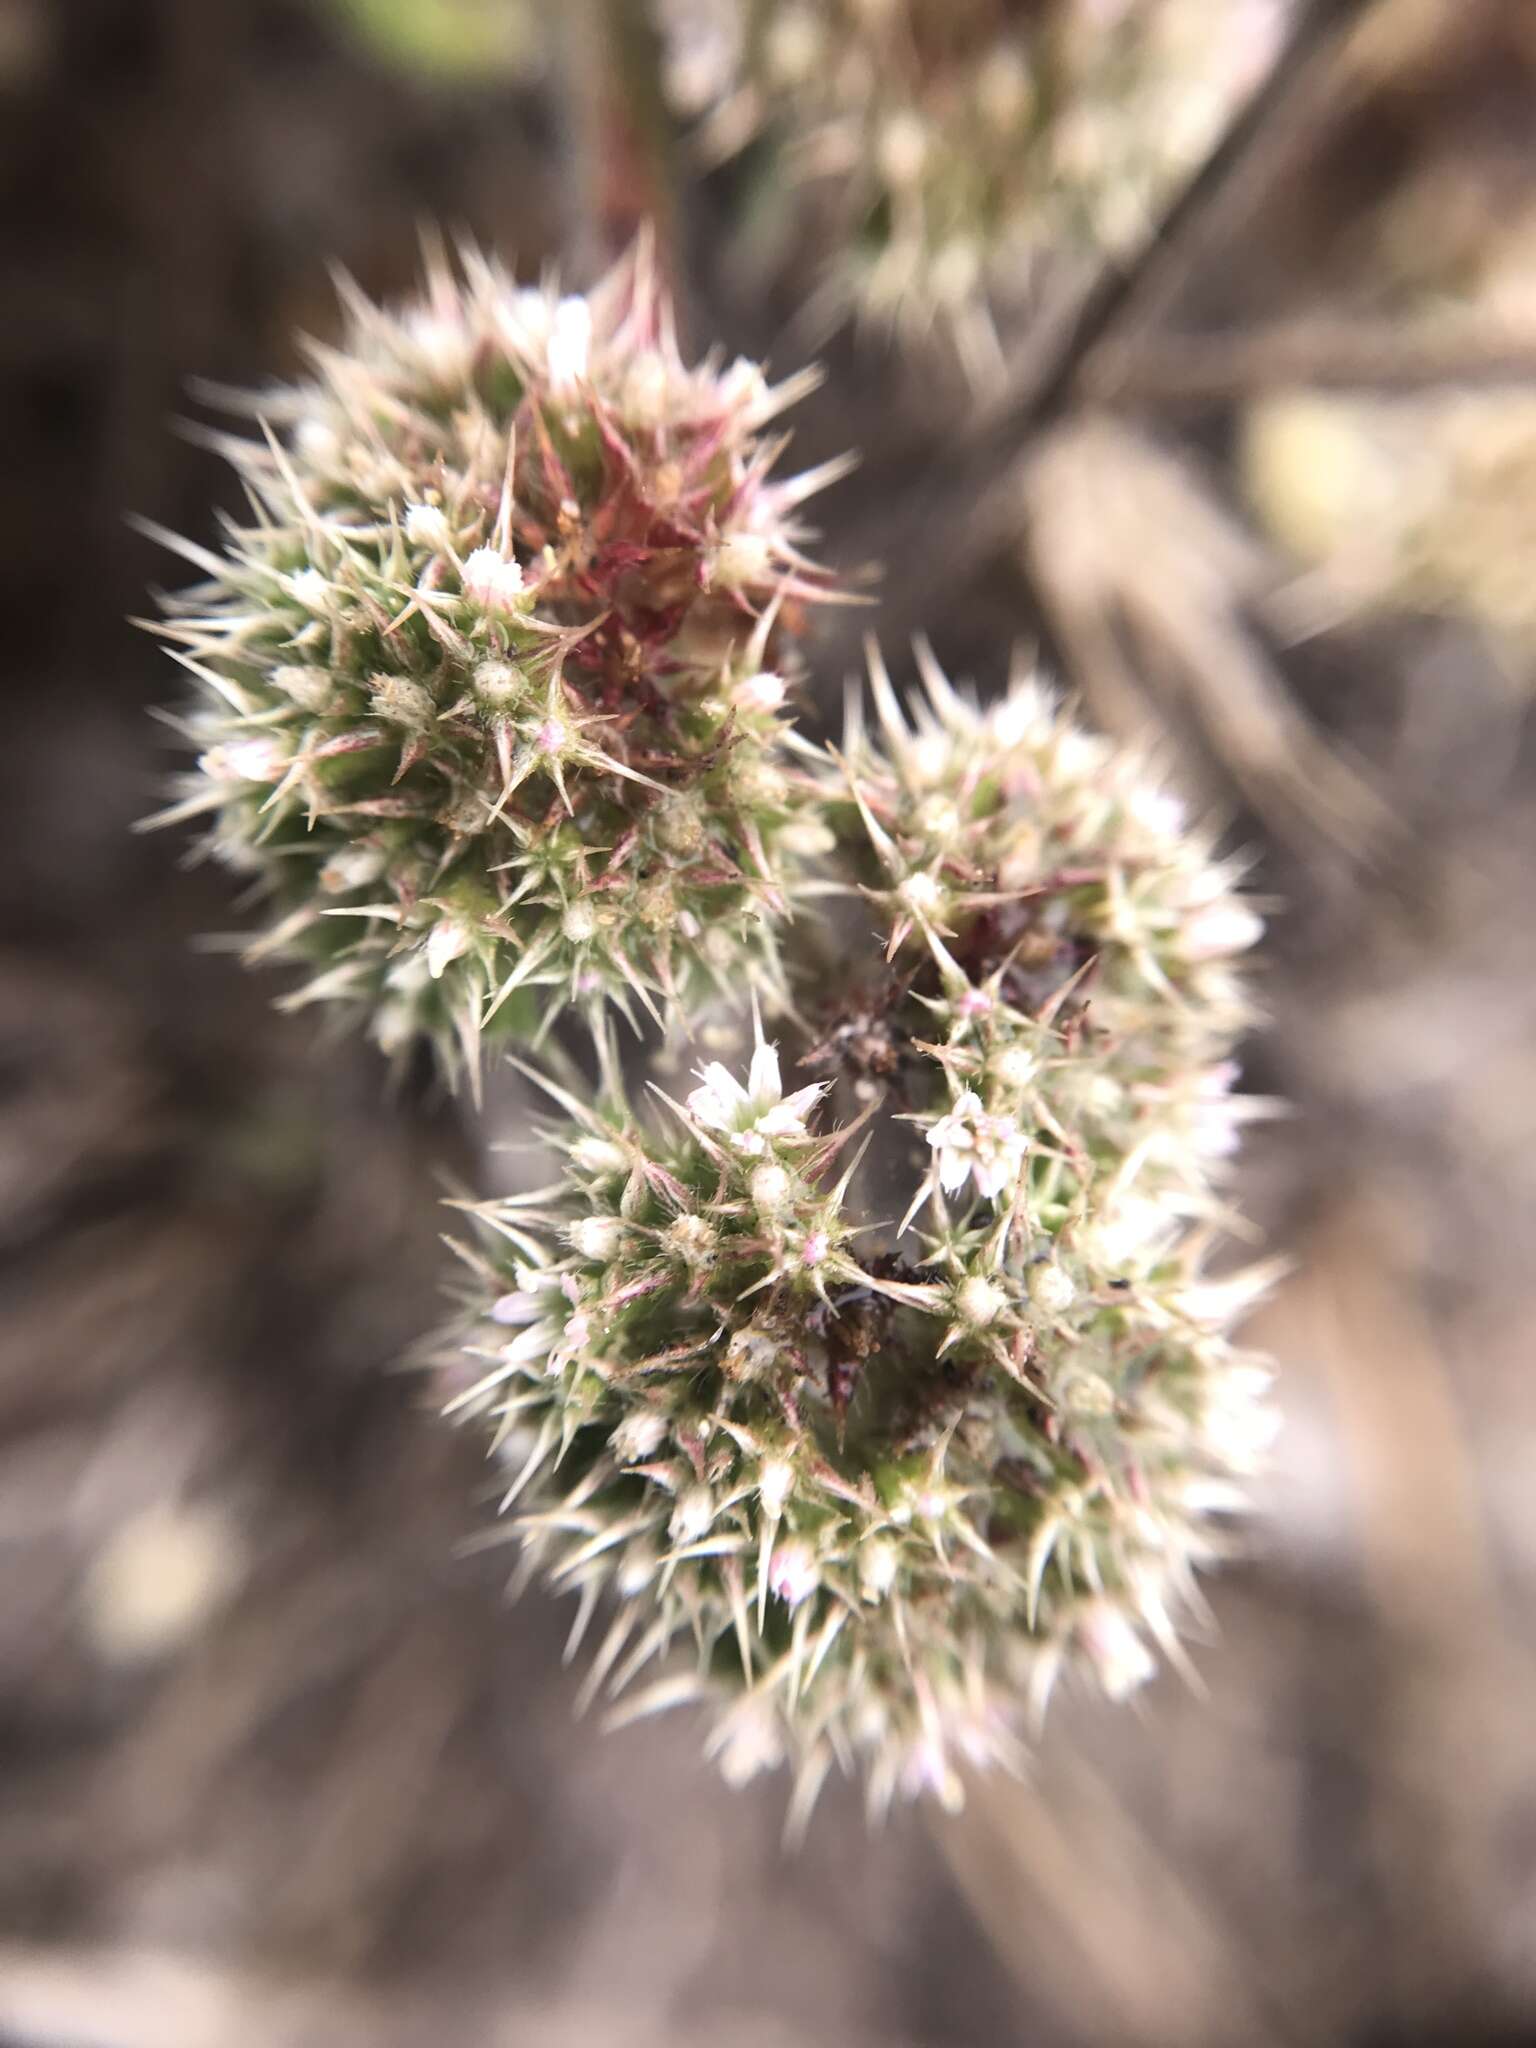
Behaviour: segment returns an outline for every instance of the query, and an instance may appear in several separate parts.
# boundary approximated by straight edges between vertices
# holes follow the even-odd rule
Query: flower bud
[[[593,1261],[606,1262],[615,1256],[623,1239],[623,1228],[619,1219],[607,1216],[589,1216],[576,1219],[570,1229],[570,1240],[583,1257]]]
[[[898,1573],[898,1554],[894,1544],[883,1538],[874,1538],[863,1544],[858,1554],[859,1583],[862,1596],[868,1602],[875,1603],[885,1599],[895,1586]]]
[[[573,1163],[586,1172],[597,1174],[610,1174],[626,1171],[630,1159],[623,1148],[611,1140],[583,1132],[572,1144],[570,1153]]]
[[[669,1432],[666,1418],[653,1409],[642,1409],[627,1414],[614,1429],[609,1440],[615,1456],[624,1464],[636,1463],[652,1457],[666,1441]]]
[[[706,1534],[714,1518],[715,1504],[708,1486],[691,1486],[679,1494],[668,1523],[668,1533],[674,1543],[680,1546],[696,1542]]]
[[[758,1492],[764,1513],[775,1520],[781,1516],[795,1483],[795,1468],[783,1458],[765,1460],[758,1474]]]
[[[489,611],[509,611],[515,608],[524,593],[523,571],[515,560],[506,558],[495,547],[479,547],[463,560],[462,585],[465,595]]]
[[[1077,1293],[1073,1281],[1060,1265],[1049,1259],[1030,1266],[1026,1285],[1031,1301],[1046,1315],[1059,1316],[1071,1307]]]
[[[1007,1306],[1007,1294],[993,1282],[980,1275],[971,1275],[962,1282],[955,1292],[955,1313],[962,1324],[975,1328],[982,1328],[992,1324]]]
[[[758,1210],[766,1216],[781,1215],[789,1205],[793,1190],[793,1180],[787,1169],[773,1160],[756,1167],[749,1178],[752,1199]]]
[[[439,506],[428,503],[416,503],[407,507],[404,522],[404,530],[408,542],[441,552],[449,545],[450,528],[445,514]]]

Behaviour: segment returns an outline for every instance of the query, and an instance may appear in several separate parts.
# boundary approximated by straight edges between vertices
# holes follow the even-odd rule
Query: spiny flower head
[[[366,1009],[387,1048],[426,1034],[450,1066],[475,1060],[481,1032],[524,1037],[566,1003],[672,1005],[715,977],[774,983],[774,922],[783,913],[803,799],[783,757],[781,717],[796,618],[827,584],[801,552],[796,508],[830,472],[777,482],[769,473],[783,443],[763,430],[807,379],[770,389],[755,365],[685,364],[644,241],[587,298],[519,286],[472,251],[457,272],[435,257],[420,301],[386,312],[344,287],[349,328],[341,347],[312,347],[313,381],[261,400],[263,439],[223,441],[252,505],[217,555],[181,544],[209,580],[173,602],[166,634],[203,689],[188,726],[201,758],[166,818],[206,817],[210,850],[259,879],[275,910],[258,950],[303,959],[314,971],[293,1001],[340,999]]]
[[[775,1049],[757,1023],[747,1062],[710,1061],[666,1114],[637,1114],[612,1081],[596,1110],[562,1092],[561,1169],[552,1189],[479,1207],[465,1309],[436,1356],[460,1410],[489,1426],[530,1567],[580,1595],[576,1633],[607,1611],[587,1692],[608,1692],[620,1717],[699,1700],[713,1716],[707,1746],[733,1781],[784,1761],[795,1769],[797,1820],[832,1766],[863,1772],[874,1809],[903,1794],[958,1801],[964,1767],[1017,1764],[1028,1720],[1066,1669],[1119,1698],[1152,1674],[1154,1645],[1173,1655],[1194,1567],[1223,1547],[1217,1524],[1268,1440],[1267,1371],[1227,1334],[1269,1270],[1210,1275],[1214,1182],[1238,1118],[1229,1048],[1245,1013],[1231,963],[1257,924],[1157,783],[1073,725],[1030,677],[981,712],[927,661],[928,700],[908,721],[877,666],[878,741],[857,721],[822,778],[835,847],[824,874],[863,934],[858,1030],[810,1034],[787,1014]],[[790,963],[802,1012],[825,1000],[827,961],[801,936]],[[786,1089],[783,1040],[792,1032],[812,1080]]]
[[[1198,1213],[1213,1162],[1234,1148],[1231,1047],[1249,1012],[1234,962],[1261,934],[1261,919],[1237,893],[1238,867],[1215,860],[1211,843],[1139,760],[1073,723],[1034,676],[1019,672],[1005,697],[983,712],[958,693],[920,645],[925,697],[907,717],[876,654],[870,680],[881,736],[872,739],[857,708],[828,790],[830,823],[876,918],[895,996],[885,1012],[904,1037],[908,1093],[931,1091],[921,1107],[931,1160],[923,1198],[973,1193],[1006,1207],[1027,1184],[1049,1192],[1053,1222],[1091,1201],[1095,1224],[1112,1208],[1151,1199],[1175,1216]]]
[[[1171,192],[1211,146],[1225,121],[1272,60],[1289,8],[1285,0],[1058,0],[1026,9],[995,0],[657,0],[668,52],[666,82],[679,111],[702,119],[707,146],[725,155],[762,136],[783,155],[774,175],[795,183],[830,260],[822,295],[832,311],[856,308],[922,333],[937,321],[951,325],[963,345],[988,333],[986,302],[1017,303],[1037,288],[1042,267],[1082,251],[1121,252],[1143,239]]]

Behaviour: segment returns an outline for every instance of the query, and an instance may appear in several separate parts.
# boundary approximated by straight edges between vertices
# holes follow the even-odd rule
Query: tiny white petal
[[[504,1325],[523,1325],[534,1321],[542,1311],[541,1305],[526,1291],[519,1289],[500,1296],[493,1304],[489,1312],[492,1320]]]
[[[783,1092],[776,1047],[760,1039],[753,1052],[749,1071],[748,1092],[755,1102],[761,1104],[777,1101]]]
[[[463,926],[455,922],[442,920],[434,925],[427,938],[425,950],[427,964],[432,980],[440,979],[447,966],[469,950],[470,938]]]

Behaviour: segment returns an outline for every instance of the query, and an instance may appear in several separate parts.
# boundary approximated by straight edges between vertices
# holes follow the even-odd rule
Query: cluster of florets
[[[1036,288],[1043,265],[1078,252],[1121,252],[1143,238],[1176,184],[1202,159],[1236,106],[1273,59],[1289,0],[1057,0],[1025,10],[1001,0],[656,0],[666,32],[668,91],[682,113],[701,118],[708,147],[725,155],[761,138],[782,154],[774,179],[790,172],[828,261],[824,299],[835,313],[850,306],[918,329],[946,319],[962,340],[983,330],[987,300],[1016,305]]]
[[[577,1634],[609,1602],[589,1689],[621,1696],[620,1716],[699,1699],[714,1713],[709,1746],[733,1781],[787,1760],[803,1813],[830,1766],[863,1770],[876,1809],[900,1793],[957,1800],[964,1766],[1016,1763],[1026,1722],[1066,1666],[1119,1698],[1152,1675],[1154,1644],[1173,1654],[1195,1564],[1220,1549],[1219,1521],[1268,1440],[1267,1371],[1232,1345],[1228,1326],[1268,1276],[1203,1271],[1217,1222],[1212,1181],[1245,1110],[1232,1096],[1231,1045],[1247,1014],[1233,963],[1259,926],[1173,798],[1142,770],[1075,726],[1028,676],[982,713],[926,661],[928,700],[909,726],[877,666],[878,743],[857,723],[817,774],[834,848],[821,887],[849,912],[861,955],[829,978],[825,933],[792,949],[796,999],[777,1036],[797,1035],[809,1080],[786,1092],[779,1056],[757,1023],[747,1073],[713,1062],[682,1101],[642,1119],[613,1085],[596,1109],[567,1094],[555,1189],[481,1207],[467,1310],[439,1355],[459,1409],[489,1422],[531,1566],[580,1595]]]
[[[688,1005],[712,979],[775,987],[774,934],[795,860],[818,841],[782,748],[794,618],[826,585],[800,551],[795,509],[827,475],[769,476],[782,444],[763,430],[806,380],[769,388],[754,364],[684,364],[644,243],[586,298],[519,286],[472,252],[458,273],[437,261],[421,302],[387,313],[350,291],[345,345],[313,348],[314,382],[263,399],[264,440],[225,442],[253,508],[217,555],[182,544],[209,580],[174,602],[165,632],[203,689],[188,726],[201,758],[165,818],[207,817],[210,851],[257,880],[275,914],[256,950],[299,959],[314,970],[293,1000],[339,999],[366,1010],[387,1049],[427,1035],[452,1065],[475,1062],[482,1033],[527,1039],[564,1004]]]
[[[1516,391],[1467,391],[1391,399],[1301,393],[1272,399],[1252,409],[1245,433],[1246,468],[1253,497],[1271,532],[1300,558],[1324,569],[1343,600],[1370,610],[1392,607],[1465,617],[1492,634],[1523,675],[1531,676],[1536,656],[1536,397]]]

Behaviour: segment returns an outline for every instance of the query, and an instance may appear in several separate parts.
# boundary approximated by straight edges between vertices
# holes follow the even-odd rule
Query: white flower
[[[503,1347],[502,1355],[509,1366],[526,1365],[540,1359],[547,1374],[557,1374],[571,1355],[590,1335],[589,1317],[579,1311],[562,1317],[561,1304],[569,1305],[569,1296],[560,1275],[540,1268],[521,1266],[517,1269],[517,1288],[497,1298],[489,1312],[490,1320],[520,1332]]]
[[[1187,808],[1183,801],[1171,791],[1138,783],[1129,790],[1124,801],[1125,813],[1148,834],[1170,840],[1179,838],[1187,827]]]
[[[769,395],[765,377],[759,365],[739,356],[721,375],[717,388],[720,403],[729,410],[741,410],[752,413],[765,404]]]
[[[1121,1701],[1156,1675],[1156,1663],[1148,1647],[1122,1611],[1106,1599],[1086,1606],[1077,1617],[1077,1637],[1093,1666],[1105,1694],[1113,1701]]]
[[[940,1186],[950,1194],[962,1188],[969,1177],[974,1177],[978,1192],[991,1201],[1010,1194],[1018,1185],[1028,1148],[1028,1139],[1013,1118],[988,1113],[979,1095],[968,1089],[957,1098],[952,1111],[936,1120],[926,1133],[927,1142],[937,1155],[936,1168]]]
[[[701,1084],[687,1098],[687,1110],[697,1123],[724,1135],[735,1150],[753,1158],[764,1154],[773,1140],[793,1142],[807,1139],[805,1118],[824,1091],[824,1084],[814,1084],[784,1097],[777,1051],[759,1036],[751,1060],[747,1083],[744,1087],[721,1062],[711,1062],[698,1071]]]
[[[463,323],[451,314],[437,312],[425,306],[407,311],[401,321],[401,332],[423,368],[446,383],[464,374],[471,351],[471,339]]]
[[[381,672],[370,679],[371,708],[379,717],[413,730],[425,730],[431,723],[436,713],[436,703],[429,689],[407,677]]]
[[[956,765],[956,747],[953,738],[943,731],[928,730],[917,733],[906,749],[903,764],[910,782],[917,788],[927,788],[946,781]]]
[[[899,1561],[896,1547],[886,1539],[877,1537],[865,1543],[857,1554],[861,1593],[866,1602],[878,1602],[890,1592],[897,1578]]]
[[[1228,900],[1211,903],[1186,920],[1178,936],[1178,950],[1187,961],[1199,961],[1222,958],[1244,951],[1256,943],[1263,933],[1263,922],[1255,912],[1242,903]]]
[[[777,1546],[771,1556],[768,1569],[768,1579],[770,1590],[792,1608],[815,1592],[820,1583],[820,1574],[814,1553],[808,1544],[798,1540],[791,1540]]]
[[[567,392],[588,375],[592,334],[591,310],[586,300],[579,297],[569,297],[559,301],[554,309],[547,345],[546,364],[551,387],[557,393]]]
[[[776,843],[782,850],[793,855],[810,859],[831,852],[836,844],[835,835],[824,825],[811,818],[793,820],[777,833]]]
[[[447,966],[467,952],[471,942],[470,935],[461,923],[444,919],[434,925],[426,941],[425,954],[428,970],[432,980],[440,979]]]
[[[711,568],[711,582],[726,590],[738,590],[767,581],[772,573],[772,556],[769,540],[748,530],[724,536],[715,548]]]
[[[287,765],[287,760],[280,746],[273,740],[257,737],[217,746],[208,750],[199,760],[203,771],[215,780],[269,782],[275,780]]]
[[[1049,720],[1049,708],[1038,689],[1031,683],[1020,683],[991,708],[986,721],[992,741],[1005,751],[1011,751],[1039,733]]]
[[[295,449],[309,462],[320,468],[334,461],[340,447],[340,438],[330,423],[318,418],[311,417],[300,421],[294,432],[293,441]]]
[[[751,712],[774,712],[783,704],[787,688],[781,676],[771,671],[761,671],[738,681],[731,691],[731,701],[736,708]]]
[[[1101,771],[1107,751],[1103,743],[1094,736],[1071,726],[1063,726],[1058,731],[1055,744],[1055,771],[1063,782],[1083,781],[1095,776]]]
[[[935,1796],[947,1812],[958,1812],[963,1802],[963,1787],[958,1775],[949,1763],[938,1733],[929,1733],[916,1738],[907,1750],[901,1773],[902,1788],[909,1798],[927,1794]]]
[[[1214,1329],[1228,1326],[1243,1316],[1272,1286],[1276,1272],[1272,1262],[1257,1262],[1246,1267],[1214,1277],[1201,1277],[1177,1289],[1168,1296],[1168,1306],[1177,1314]]]
[[[288,590],[295,600],[309,610],[318,612],[325,609],[329,600],[330,585],[327,579],[318,569],[307,567],[287,578]]]
[[[621,1463],[630,1464],[644,1460],[658,1450],[668,1435],[667,1419],[654,1410],[640,1410],[625,1416],[614,1429],[610,1437],[610,1446]]]
[[[697,1541],[704,1536],[714,1518],[715,1506],[712,1494],[707,1486],[697,1485],[687,1489],[677,1497],[667,1528],[674,1543],[684,1545]]]
[[[1100,1216],[1094,1220],[1092,1235],[1094,1255],[1113,1269],[1145,1256],[1151,1258],[1178,1223],[1178,1213],[1167,1203],[1132,1188],[1113,1190]]]
[[[363,846],[342,848],[332,855],[321,870],[319,878],[321,887],[329,893],[337,894],[369,886],[383,874],[388,859],[381,849]]]
[[[1264,1367],[1234,1365],[1211,1377],[1200,1422],[1201,1444],[1216,1463],[1232,1473],[1251,1474],[1261,1470],[1280,1428],[1280,1413],[1268,1398],[1272,1376]]]
[[[712,1755],[728,1785],[738,1790],[762,1771],[775,1768],[783,1761],[784,1749],[773,1710],[756,1700],[749,1700],[734,1708],[721,1722],[710,1739],[706,1753]]]
[[[773,1458],[766,1461],[761,1468],[758,1481],[759,1495],[764,1513],[774,1519],[780,1517],[794,1485],[795,1474],[793,1466],[785,1459]]]
[[[487,546],[473,550],[463,563],[462,586],[465,594],[488,610],[511,610],[523,589],[523,573],[517,562],[503,556],[497,548]]]
[[[521,1287],[516,1290],[503,1294],[494,1301],[489,1312],[491,1319],[503,1325],[517,1326],[532,1323],[542,1312],[543,1306],[532,1291]]]
[[[622,1598],[635,1598],[646,1590],[655,1578],[660,1560],[654,1548],[649,1542],[641,1540],[627,1546],[622,1556],[615,1578],[615,1589]]]
[[[1238,1127],[1243,1109],[1231,1098],[1231,1090],[1239,1074],[1237,1062],[1227,1061],[1204,1071],[1195,1080],[1191,1105],[1191,1140],[1196,1151],[1204,1157],[1229,1157],[1238,1149]]]

